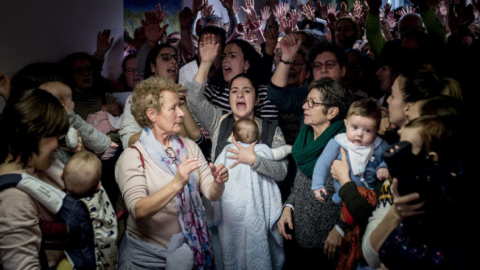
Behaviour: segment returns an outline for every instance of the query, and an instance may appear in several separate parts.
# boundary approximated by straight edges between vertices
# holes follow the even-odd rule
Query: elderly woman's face
[[[86,59],[85,58],[81,58],[76,60],[73,65],[73,77],[75,85],[75,89],[78,90],[83,91],[87,90],[91,88],[93,84],[93,71],[91,63]]]
[[[247,118],[254,120],[254,115],[255,107],[259,100],[255,98],[255,90],[249,79],[241,77],[233,81],[230,89],[229,98],[230,105],[234,116],[235,120]]]
[[[173,48],[162,48],[157,56],[155,65],[151,65],[152,72],[158,77],[165,78],[169,78],[175,81],[177,80],[179,67],[178,69],[179,62],[177,60],[178,56]]]
[[[160,130],[162,133],[171,135],[179,133],[181,129],[181,125],[184,112],[180,108],[180,103],[179,98],[177,94],[171,91],[166,91],[162,93],[164,101],[160,111],[155,114],[155,118],[153,119],[155,128]]]
[[[304,110],[304,124],[312,126],[316,126],[317,125],[321,126],[329,121],[326,114],[323,112],[324,108],[321,92],[317,88],[313,88],[308,95],[307,98],[302,107]],[[312,105],[312,107],[309,106]]]

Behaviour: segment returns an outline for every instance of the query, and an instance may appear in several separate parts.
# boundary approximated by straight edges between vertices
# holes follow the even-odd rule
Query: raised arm
[[[276,70],[271,79],[271,83],[279,87],[287,87],[288,73],[290,68],[291,62],[293,58],[299,49],[301,45],[302,40],[299,34],[290,34],[281,39],[280,45],[282,54],[281,57],[280,62]]]
[[[366,35],[370,45],[376,56],[376,57],[380,56],[383,47],[387,41],[381,34],[379,10],[381,6],[381,0],[367,0],[368,5],[369,9],[365,26]]]

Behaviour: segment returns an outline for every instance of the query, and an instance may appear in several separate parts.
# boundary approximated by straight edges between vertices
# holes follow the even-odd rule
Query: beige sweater
[[[155,244],[167,248],[173,235],[182,231],[177,214],[176,198],[172,199],[165,208],[149,219],[135,220],[135,205],[140,199],[153,194],[165,186],[173,180],[173,176],[164,171],[157,166],[148,154],[139,141],[134,144],[142,154],[145,164],[145,169],[143,169],[138,151],[132,148],[125,149],[117,162],[115,170],[115,177],[130,215],[127,222],[127,229],[131,236],[137,239]],[[199,147],[192,141],[188,139],[182,138],[189,158],[198,158],[202,163],[202,167],[194,172],[202,193],[206,198],[210,199],[209,188],[214,180],[210,168]]]
[[[0,191],[0,262],[5,270],[14,269],[40,269],[39,253],[42,236],[39,224],[39,220],[54,221],[54,215],[47,210],[39,203],[22,190],[15,188],[10,188]],[[48,251],[46,252],[50,267],[56,265],[63,256],[63,251]],[[56,183],[43,180],[48,183],[56,187]],[[13,173],[21,173],[21,171],[17,171]]]

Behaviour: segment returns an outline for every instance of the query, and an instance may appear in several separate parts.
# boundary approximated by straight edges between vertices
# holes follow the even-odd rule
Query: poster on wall
[[[169,24],[169,26],[166,30],[167,34],[178,31],[180,33],[179,14],[182,9],[182,1],[176,0],[124,0],[124,28],[132,39],[134,36],[135,29],[141,26],[141,22],[144,17],[144,12],[148,10],[155,10],[155,6],[158,4],[165,6],[165,10],[167,14],[161,24],[162,27],[165,24]]]

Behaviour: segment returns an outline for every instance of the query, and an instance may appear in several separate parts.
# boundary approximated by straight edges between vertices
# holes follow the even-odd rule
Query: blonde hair
[[[447,96],[449,96],[455,98],[459,100],[463,100],[463,97],[461,89],[460,84],[459,82],[453,79],[449,78],[445,78],[441,80],[443,85],[443,89],[441,90],[441,94]]]
[[[142,127],[151,127],[152,123],[146,114],[147,109],[152,108],[158,111],[160,111],[164,102],[164,97],[163,92],[168,91],[178,94],[178,86],[173,80],[164,78],[155,77],[151,77],[137,84],[134,90],[132,101],[131,111],[134,117],[138,124]]]
[[[102,169],[102,165],[98,157],[92,153],[87,151],[83,151],[72,156],[65,166],[63,176],[65,187],[70,194],[77,199],[91,195],[95,192],[100,181]]]

